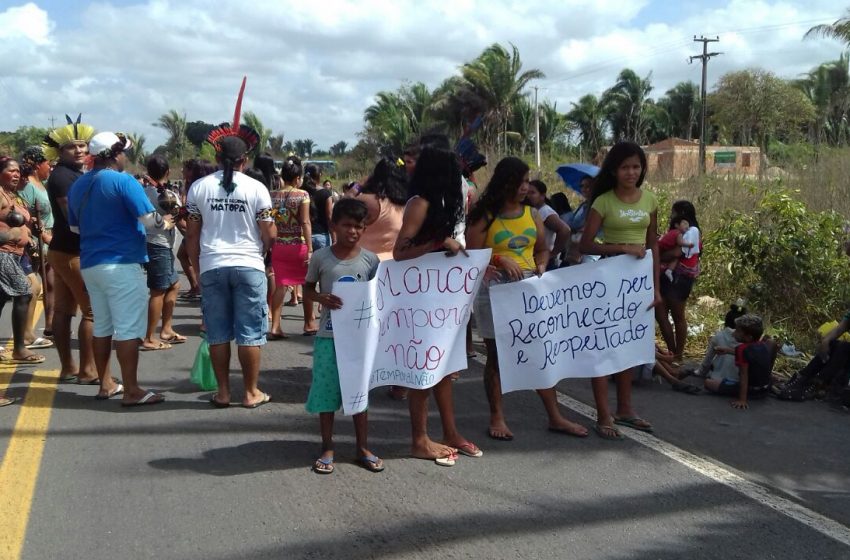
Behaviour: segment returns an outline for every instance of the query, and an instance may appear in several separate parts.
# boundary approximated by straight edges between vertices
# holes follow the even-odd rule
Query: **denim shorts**
[[[171,248],[148,243],[146,246],[149,262],[144,265],[147,272],[147,285],[150,290],[161,291],[166,291],[178,281],[178,276],[174,266],[175,262],[174,254]]]
[[[331,237],[329,233],[318,233],[311,236],[312,249],[314,253],[320,249],[327,247],[331,245]]]
[[[233,340],[240,346],[259,346],[265,344],[268,327],[267,282],[264,270],[238,266],[216,268],[203,273],[200,278],[202,293],[202,312],[207,334],[207,340],[210,345],[228,343]]]
[[[145,277],[142,265],[135,263],[126,264],[101,264],[81,270],[90,301],[94,319],[93,333],[96,338],[111,337],[116,341],[125,341],[144,338],[147,327],[148,295],[145,285]]]

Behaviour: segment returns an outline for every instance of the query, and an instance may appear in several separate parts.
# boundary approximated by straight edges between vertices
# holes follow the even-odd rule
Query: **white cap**
[[[92,137],[88,144],[89,148],[89,152],[92,156],[105,158],[114,157],[132,147],[132,143],[123,133],[101,132]]]

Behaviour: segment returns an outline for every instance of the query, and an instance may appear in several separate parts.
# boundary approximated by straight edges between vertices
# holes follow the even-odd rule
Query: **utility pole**
[[[51,124],[51,132],[54,128],[55,130],[55,117],[51,116],[49,119]]]
[[[540,134],[539,108],[538,99],[538,88],[536,85],[534,88],[535,120],[535,141],[536,163],[538,170],[541,168],[541,157]]]
[[[700,174],[705,174],[706,170],[706,116],[707,104],[706,100],[707,96],[707,64],[709,59],[723,53],[717,52],[708,53],[708,43],[715,42],[719,42],[719,36],[712,39],[702,36],[698,38],[694,36],[694,42],[703,42],[703,54],[689,57],[689,64],[697,59],[701,60],[702,64],[701,101],[700,135],[699,150],[699,168]]]

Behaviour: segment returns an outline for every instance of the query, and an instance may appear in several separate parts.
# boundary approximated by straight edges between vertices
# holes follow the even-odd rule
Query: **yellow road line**
[[[15,427],[9,439],[9,444],[0,468],[0,488],[4,488],[0,498],[0,558],[11,560],[19,558],[23,548],[35,489],[39,471],[60,370],[35,371],[25,398],[21,406]]]

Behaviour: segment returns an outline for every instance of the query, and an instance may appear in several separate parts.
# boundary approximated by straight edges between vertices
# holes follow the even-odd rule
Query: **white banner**
[[[654,284],[652,254],[641,259],[625,255],[547,272],[541,277],[534,277],[518,282],[492,286],[490,292],[503,393],[524,389],[540,389],[553,387],[560,379],[578,377],[595,377],[619,372],[634,366],[654,362],[654,312],[649,308],[654,298]]]
[[[441,253],[433,253],[408,261],[384,261],[380,263],[375,279],[368,282],[335,283],[332,292],[343,300],[343,308],[331,312],[344,413],[349,415],[361,412],[368,406],[368,393],[372,388],[389,385],[420,389],[432,387],[448,374],[465,369],[467,365],[465,335],[473,301],[489,262],[491,250],[469,251],[469,257],[460,255],[448,257]]]

